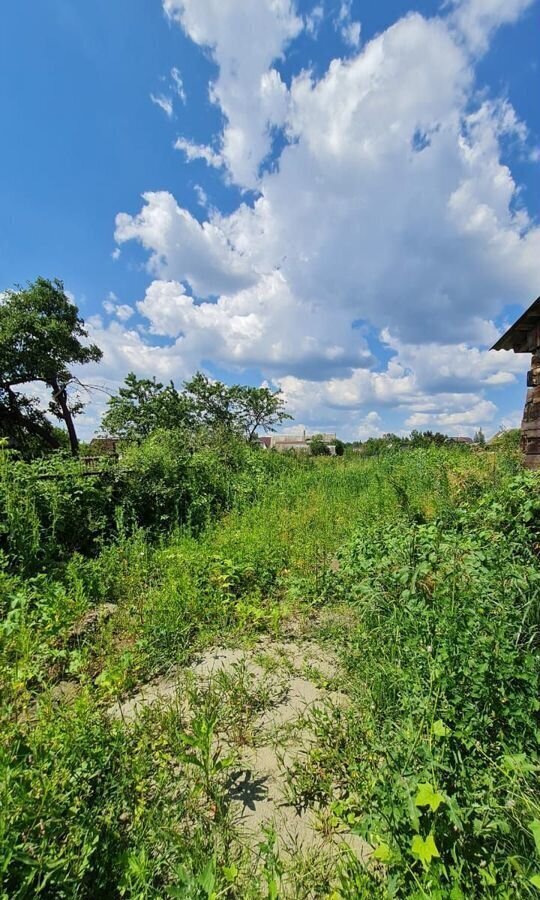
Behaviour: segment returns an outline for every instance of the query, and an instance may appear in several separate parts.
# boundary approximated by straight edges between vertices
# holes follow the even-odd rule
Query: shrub
[[[540,691],[539,629],[540,617],[540,576],[536,556],[540,519],[540,486],[535,475],[521,474],[494,490],[472,498],[433,523],[397,522],[391,527],[362,529],[343,557],[338,581],[340,595],[356,605],[360,623],[348,646],[348,660],[363,699],[353,755],[365,754],[366,765],[352,781],[365,811],[365,833],[377,846],[376,856],[386,865],[396,896],[439,896],[444,897],[527,896],[535,873],[535,823],[539,818],[537,721]]]
[[[270,454],[259,454],[241,439],[225,433],[201,431],[195,435],[179,430],[155,432],[144,442],[127,446],[120,462],[103,457],[98,471],[85,471],[80,462],[60,453],[27,464],[5,449],[0,456],[0,552],[4,552],[12,569],[31,573],[65,562],[73,552],[93,556],[107,543],[144,528],[155,536],[163,536],[181,525],[197,534],[213,517],[237,504],[253,499],[269,477],[276,475],[292,462]]]

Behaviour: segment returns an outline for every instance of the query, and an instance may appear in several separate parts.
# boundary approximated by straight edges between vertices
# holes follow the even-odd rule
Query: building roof
[[[535,351],[540,345],[540,296],[531,305],[523,314],[502,336],[493,346],[491,350],[512,350],[517,353],[530,353]]]

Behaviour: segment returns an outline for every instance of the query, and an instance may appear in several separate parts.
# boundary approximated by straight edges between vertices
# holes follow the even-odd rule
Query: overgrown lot
[[[100,477],[81,476],[73,463],[15,463],[4,455],[1,481],[0,670],[1,687],[0,874],[4,897],[421,897],[534,897],[540,883],[540,815],[538,789],[538,667],[540,489],[537,475],[522,472],[512,456],[442,448],[399,452],[376,458],[298,460],[252,450],[235,442],[213,443],[188,452],[158,434]],[[271,692],[256,691],[240,671],[227,685],[182,685],[174,703],[149,708],[132,723],[110,715],[111,706],[160,673],[182,672],[205,646],[249,647],[262,637],[285,638],[294,631],[329,647],[343,660],[341,688],[349,704],[312,715],[316,740],[289,772],[290,792],[297,804],[324,810],[328,836],[347,827],[360,833],[375,851],[368,865],[345,853],[327,870],[300,856],[282,860],[275,834],[264,832],[254,848],[242,840],[225,785],[235,751],[222,737],[235,721],[235,742],[252,740],[248,719],[271,701]],[[184,695],[196,711],[194,718],[183,711]]]

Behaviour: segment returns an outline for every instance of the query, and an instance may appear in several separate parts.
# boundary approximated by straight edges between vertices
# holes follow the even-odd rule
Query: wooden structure
[[[540,469],[540,296],[531,305],[526,311],[490,349],[497,350],[511,350],[516,353],[532,353],[531,367],[527,377],[527,394],[521,426],[521,448],[524,454],[524,462],[526,467],[532,469]]]
[[[121,440],[120,438],[112,437],[105,437],[103,438],[93,438],[90,442],[89,447],[95,455],[109,455],[118,457],[118,451]]]

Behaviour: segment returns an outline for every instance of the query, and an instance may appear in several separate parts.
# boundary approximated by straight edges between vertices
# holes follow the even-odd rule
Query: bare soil
[[[202,654],[188,669],[176,671],[147,684],[131,697],[110,707],[109,715],[130,725],[145,708],[157,704],[176,704],[189,718],[189,703],[185,680],[203,687],[213,686],[226,693],[240,680],[248,684],[251,694],[264,700],[250,719],[250,726],[240,741],[229,733],[220,734],[220,744],[235,753],[235,765],[229,775],[226,788],[240,840],[255,849],[269,827],[275,832],[277,849],[285,857],[315,853],[319,857],[326,855],[331,863],[346,847],[365,862],[373,849],[357,835],[347,831],[333,832],[324,827],[324,810],[314,807],[299,808],[292,803],[293,771],[314,746],[316,740],[310,719],[315,710],[347,705],[347,696],[339,690],[339,663],[332,654],[315,641],[301,639],[278,641],[265,638],[249,649],[217,647]]]

